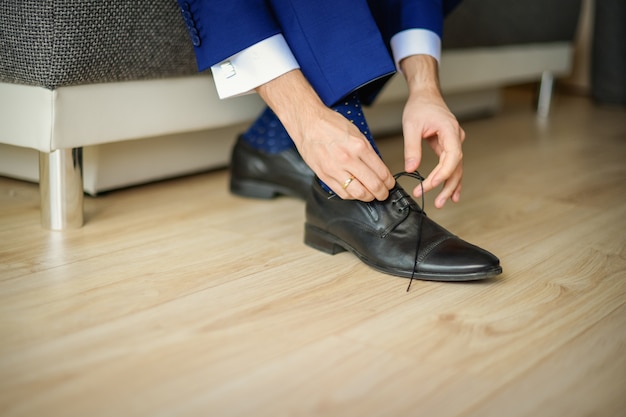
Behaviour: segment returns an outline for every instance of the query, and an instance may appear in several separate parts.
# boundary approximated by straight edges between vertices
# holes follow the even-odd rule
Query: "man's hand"
[[[280,119],[305,161],[324,183],[343,199],[357,199],[362,201],[383,200],[387,198],[388,192],[395,184],[392,174],[357,127],[340,114],[325,106],[299,70],[293,70],[257,88],[257,92],[272,109]],[[352,182],[344,189],[343,185],[348,178],[353,178]]]
[[[426,140],[439,158],[439,163],[426,178],[423,184],[425,193],[443,184],[443,188],[435,200],[435,207],[442,208],[448,199],[459,202],[463,172],[462,159],[462,144],[465,138],[465,133],[454,116],[447,107],[440,93],[437,71],[437,63],[435,59],[426,55],[415,55],[403,59],[400,64],[409,86],[409,96],[403,112],[403,128],[405,147],[405,171],[410,172],[416,171],[420,164],[422,155],[422,141]],[[421,187],[416,187],[412,193],[417,197],[421,195]]]

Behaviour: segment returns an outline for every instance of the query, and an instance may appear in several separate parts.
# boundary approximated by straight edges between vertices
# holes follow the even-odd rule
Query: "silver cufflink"
[[[230,61],[226,61],[220,65],[221,70],[226,78],[230,78],[236,75],[236,71],[234,66]]]

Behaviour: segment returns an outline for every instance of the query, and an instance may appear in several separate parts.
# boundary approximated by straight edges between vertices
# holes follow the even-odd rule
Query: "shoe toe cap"
[[[429,249],[418,266],[420,271],[428,273],[462,277],[463,276],[474,276],[477,278],[496,275],[501,272],[500,261],[495,255],[483,249],[455,237],[448,239]]]

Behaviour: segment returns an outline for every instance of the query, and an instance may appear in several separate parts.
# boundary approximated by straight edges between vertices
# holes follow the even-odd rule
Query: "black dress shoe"
[[[302,159],[295,147],[275,154],[266,153],[250,146],[239,137],[233,149],[230,167],[230,189],[233,194],[247,197],[267,199],[282,195],[298,197],[304,200],[309,193],[314,177],[314,173]]]
[[[498,258],[492,254],[455,236],[431,220],[403,188],[396,183],[385,201],[362,202],[342,199],[325,191],[315,181],[306,204],[305,244],[329,254],[350,251],[372,268],[389,274],[410,278],[440,281],[462,281],[477,280],[492,277],[502,272]],[[417,176],[413,174],[402,173],[395,176],[406,175]]]

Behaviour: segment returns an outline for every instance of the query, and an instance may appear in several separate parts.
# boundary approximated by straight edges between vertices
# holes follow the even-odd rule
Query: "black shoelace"
[[[421,244],[422,226],[423,219],[426,215],[424,208],[425,203],[424,196],[423,181],[426,179],[417,172],[407,172],[403,171],[394,175],[394,179],[397,179],[403,176],[407,176],[420,181],[420,186],[422,191],[421,196],[421,207],[419,207],[419,212],[424,215],[419,216],[418,231],[416,242],[415,254],[412,272],[406,292],[409,292],[417,270],[418,256]],[[403,194],[401,197],[392,201],[392,204],[397,204],[402,201],[406,204],[400,209],[410,209],[414,206],[406,199],[411,199],[410,195]]]

